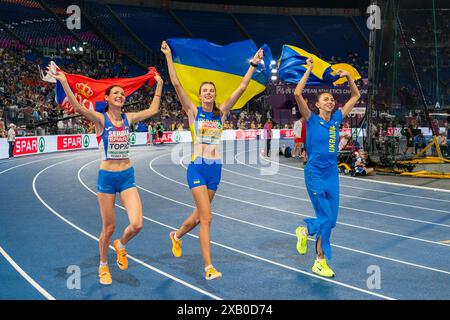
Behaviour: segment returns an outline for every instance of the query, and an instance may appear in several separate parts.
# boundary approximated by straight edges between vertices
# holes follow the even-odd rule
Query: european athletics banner
[[[156,69],[152,67],[147,73],[141,76],[130,78],[112,78],[95,80],[91,78],[80,75],[67,73],[57,67],[57,69],[65,74],[69,85],[79,103],[86,108],[101,112],[106,108],[105,96],[105,92],[108,87],[112,85],[119,85],[124,89],[126,97],[127,97],[137,90],[148,81],[148,85],[152,86],[155,82],[154,78],[157,74]],[[55,94],[55,98],[56,102],[71,113],[75,112],[68,100],[60,81],[56,81]]]
[[[223,46],[219,45],[200,39],[174,38],[167,40],[167,42],[172,51],[172,55],[177,76],[184,89],[193,103],[200,105],[199,94],[200,83],[207,81],[213,82],[216,86],[216,101],[219,106],[222,103],[237,89],[248,69],[250,61],[256,53],[258,49],[255,43],[251,40],[236,42]],[[240,109],[254,96],[264,91],[271,75],[270,64],[272,57],[271,51],[268,46],[264,44],[262,48],[264,52],[264,57],[257,67],[245,92],[232,108],[235,109]]]
[[[282,53],[278,65],[278,74],[281,80],[287,83],[296,84],[301,80],[307,68],[306,60],[309,58],[313,59],[314,66],[306,85],[324,85],[332,87],[339,84],[346,82],[346,78],[340,78],[335,71],[340,69],[348,71],[354,80],[358,80],[362,77],[355,68],[348,64],[343,63],[332,65],[321,59],[315,55],[308,52],[300,48],[290,45],[283,45]]]

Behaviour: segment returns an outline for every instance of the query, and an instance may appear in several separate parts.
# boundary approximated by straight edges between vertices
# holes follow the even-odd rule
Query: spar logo
[[[45,139],[42,137],[40,137],[39,140],[39,152],[41,153],[45,151]]]
[[[34,154],[38,152],[38,141],[37,137],[31,137],[29,138],[17,138],[15,142],[14,151],[14,156],[21,155],[23,155]],[[45,142],[44,144],[44,149],[45,147]],[[43,139],[42,136],[41,139]]]
[[[280,132],[281,137],[290,138],[294,138],[293,130],[291,129],[282,129]]]
[[[90,144],[90,139],[88,135],[84,135],[83,140],[83,146],[84,148],[88,148]]]
[[[252,140],[257,139],[258,133],[259,135],[259,130],[237,130],[236,133],[236,139],[239,140]]]
[[[173,134],[173,142],[175,143],[179,143],[181,139],[181,134],[177,131],[176,130]]]
[[[156,143],[177,143],[181,140],[181,136],[179,132],[177,131],[171,132],[173,131],[168,131],[170,132],[164,132],[161,139],[157,138]]]
[[[68,150],[81,149],[82,147],[82,135],[69,135],[65,136],[58,136],[57,139],[57,150]]]
[[[136,143],[136,135],[135,133],[131,133],[130,138],[130,144],[133,145]]]

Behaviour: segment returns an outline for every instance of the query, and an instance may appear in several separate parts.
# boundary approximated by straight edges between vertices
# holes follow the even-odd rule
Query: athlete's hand
[[[162,85],[163,84],[163,80],[159,74],[158,74],[154,76],[154,78],[156,81],[158,85]]]
[[[340,70],[340,69],[336,71],[336,74],[339,75],[340,78],[346,77],[350,77],[350,76],[349,72],[345,70]]]
[[[252,59],[252,63],[257,64],[263,59],[264,53],[262,48],[260,48],[256,53]]]
[[[314,63],[312,58],[308,58],[306,61],[308,68],[313,68],[314,64],[312,63]]]
[[[163,41],[161,45],[161,50],[165,56],[170,56],[171,54],[171,50],[169,46],[166,41]]]
[[[62,82],[67,82],[67,79],[64,73],[60,71],[57,71],[57,69],[55,73],[52,73],[51,71],[51,67],[52,66],[48,65],[47,70],[47,74],[59,81]]]

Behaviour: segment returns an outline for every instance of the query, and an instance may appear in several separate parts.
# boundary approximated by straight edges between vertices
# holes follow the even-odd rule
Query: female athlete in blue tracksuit
[[[306,141],[308,161],[304,171],[306,187],[317,217],[313,219],[305,219],[307,227],[297,227],[296,234],[298,238],[297,249],[300,254],[306,254],[308,235],[316,235],[316,244],[317,258],[311,271],[319,275],[332,278],[335,274],[327,264],[326,259],[330,260],[332,256],[330,241],[331,230],[335,227],[337,219],[339,206],[339,180],[337,162],[339,135],[339,126],[343,118],[347,116],[357,102],[360,96],[359,90],[347,71],[338,70],[337,74],[341,77],[346,77],[351,90],[351,97],[341,110],[332,113],[335,107],[334,97],[329,93],[322,93],[317,96],[316,107],[320,110],[318,115],[311,112],[302,96],[302,92],[313,68],[313,62],[311,58],[307,60],[308,68],[296,88],[294,93],[300,112],[307,122],[307,133]]]
[[[219,151],[223,123],[232,107],[245,91],[258,64],[263,58],[262,48],[255,54],[246,73],[239,86],[226,101],[219,106],[215,104],[216,88],[213,82],[204,82],[200,85],[199,92],[201,106],[197,106],[191,102],[179,81],[173,63],[171,51],[169,45],[164,41],[160,49],[165,55],[167,61],[170,78],[183,108],[187,113],[194,146],[194,151],[191,162],[187,171],[187,180],[193,196],[196,206],[192,214],[185,220],[180,228],[175,232],[170,233],[172,244],[172,252],[176,257],[180,257],[182,253],[181,244],[181,237],[200,224],[199,239],[205,267],[205,278],[209,280],[221,277],[221,273],[212,266],[210,252],[210,238],[211,204],[221,178],[221,170],[222,166]]]

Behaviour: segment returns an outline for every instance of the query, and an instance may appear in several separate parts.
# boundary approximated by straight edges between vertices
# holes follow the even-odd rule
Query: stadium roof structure
[[[216,4],[237,5],[260,6],[287,7],[297,7],[302,8],[306,7],[313,8],[352,8],[367,7],[371,0],[349,0],[343,1],[323,0],[319,1],[315,0],[177,0],[177,2],[190,2],[203,3]]]

